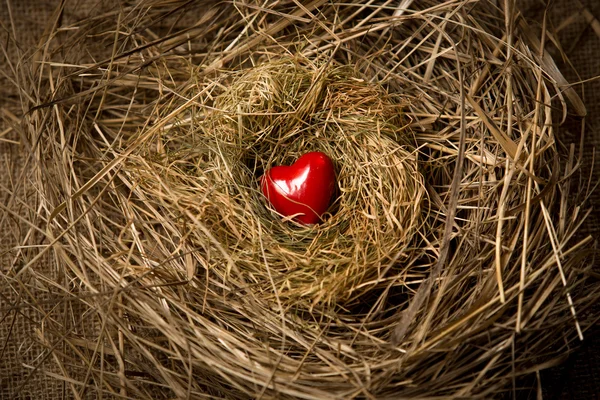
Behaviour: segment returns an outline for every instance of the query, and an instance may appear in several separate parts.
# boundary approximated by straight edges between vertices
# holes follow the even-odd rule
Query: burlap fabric
[[[26,235],[36,235],[30,224],[44,226],[35,209],[30,209],[25,199],[36,189],[29,184],[28,151],[16,134],[6,130],[12,114],[3,110],[1,114],[0,140],[0,399],[56,399],[77,398],[72,393],[77,392],[84,398],[98,398],[95,390],[53,378],[53,376],[73,377],[73,383],[85,375],[85,365],[58,365],[53,359],[53,352],[72,352],[61,343],[61,335],[67,331],[76,329],[81,332],[95,327],[86,327],[85,299],[75,301],[52,289],[52,285],[26,281],[21,283],[11,279],[8,270],[18,268],[37,253],[37,248],[19,248]],[[557,60],[569,82],[586,82],[575,86],[588,106],[587,134],[584,138],[584,170],[592,174],[592,183],[599,182],[600,167],[593,167],[594,148],[600,149],[600,80],[592,79],[600,73],[600,20],[600,3],[596,0],[556,0],[547,8],[543,0],[519,0],[518,6],[533,22],[540,21],[547,10],[549,29],[555,32],[568,59],[561,58],[555,50]],[[523,391],[524,398],[535,398],[542,393],[544,399],[600,399],[600,328],[586,332],[586,341],[561,366],[542,372],[538,379],[533,376],[532,380],[520,383],[531,387],[530,391]],[[18,66],[15,48],[7,38],[16,36],[19,47],[36,45],[60,0],[9,0],[0,4],[0,39],[5,43],[12,66]],[[14,86],[8,82],[9,66],[4,56],[0,56],[2,90],[0,105],[18,116],[19,94],[6,89]],[[98,4],[96,0],[74,0],[67,2],[63,18],[76,20],[96,11],[91,5]],[[35,263],[33,267],[49,282],[63,279],[50,254]],[[594,211],[581,233],[600,237],[600,213]],[[579,142],[579,133],[572,123],[561,128],[561,133],[567,141]],[[590,202],[595,209],[600,211],[600,191],[596,191]],[[55,337],[52,343],[41,342],[39,332],[43,331],[46,337]],[[43,244],[41,235],[38,244]]]

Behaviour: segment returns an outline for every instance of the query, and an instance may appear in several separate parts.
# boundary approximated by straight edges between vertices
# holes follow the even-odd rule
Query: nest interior
[[[155,209],[178,238],[187,237],[182,248],[170,248],[168,238],[162,253],[155,251],[151,258],[156,263],[182,253],[192,253],[197,266],[205,266],[205,273],[237,289],[229,293],[237,296],[245,292],[264,301],[279,301],[285,310],[300,302],[303,308],[318,304],[324,307],[345,304],[349,306],[364,294],[380,286],[388,286],[385,269],[408,257],[412,236],[419,226],[424,184],[417,163],[417,153],[405,127],[400,127],[401,105],[392,103],[382,90],[337,68],[306,66],[297,60],[284,59],[264,62],[233,78],[226,90],[215,98],[214,109],[202,119],[205,103],[172,117],[178,121],[155,137],[144,139],[144,146],[128,157],[125,168],[133,173],[127,185],[131,190],[158,203]],[[303,227],[268,211],[257,180],[270,166],[292,164],[302,153],[320,151],[329,155],[337,167],[338,196],[324,222],[315,226]]]
[[[488,397],[508,391],[516,379],[556,360],[591,323],[577,316],[598,300],[600,289],[580,290],[592,275],[587,238],[573,240],[584,216],[585,189],[572,196],[573,177],[577,176],[575,155],[559,158],[565,152],[555,133],[566,112],[584,115],[585,109],[543,50],[544,35],[535,35],[515,11],[493,1],[404,1],[399,5],[351,2],[335,4],[317,0],[301,6],[293,1],[260,4],[145,0],[64,27],[54,26],[42,47],[21,71],[24,114],[19,130],[30,145],[35,160],[39,208],[46,215],[45,235],[65,277],[53,285],[88,308],[67,332],[57,332],[69,346],[54,357],[62,371],[76,371],[63,377],[76,393],[92,389],[107,395],[137,398],[249,397],[282,398]],[[323,224],[302,226],[280,217],[264,202],[257,180],[268,167],[293,162],[300,154],[320,149],[335,161],[339,192]],[[15,276],[36,274],[25,266]]]

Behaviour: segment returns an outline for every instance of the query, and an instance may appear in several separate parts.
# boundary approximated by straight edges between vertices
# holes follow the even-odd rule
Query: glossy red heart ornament
[[[300,214],[294,219],[304,224],[314,224],[319,222],[323,213],[327,211],[335,191],[336,181],[333,163],[327,155],[321,152],[312,152],[302,155],[292,166],[276,166],[267,171],[261,178],[261,190],[276,211],[285,216]]]

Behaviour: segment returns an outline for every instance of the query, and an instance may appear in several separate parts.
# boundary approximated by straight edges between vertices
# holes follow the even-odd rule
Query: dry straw
[[[577,170],[573,151],[565,158],[555,130],[568,111],[583,116],[586,110],[544,50],[545,36],[530,31],[510,1],[349,1],[204,2],[144,0],[62,27],[59,11],[39,49],[15,72],[25,111],[18,129],[31,148],[39,192],[30,205],[44,214],[47,247],[10,274],[10,280],[42,279],[30,266],[45,253],[52,252],[65,279],[50,285],[86,306],[87,312],[69,330],[40,333],[61,373],[51,375],[64,381],[76,398],[90,392],[106,398],[488,398],[515,390],[519,378],[556,363],[594,319],[580,316],[600,296],[599,286],[585,286],[591,271],[588,238],[574,239],[586,213],[570,196]],[[293,162],[300,154],[315,150],[325,151],[334,161],[340,190],[322,225],[306,227],[277,215],[261,196],[257,180],[267,167]]]
[[[206,268],[207,273],[244,292],[248,290],[264,302],[276,302],[286,310],[300,302],[305,310],[317,305],[350,304],[379,286],[386,287],[386,270],[408,259],[412,236],[419,227],[424,184],[418,169],[414,140],[401,125],[401,105],[395,105],[380,88],[354,76],[348,69],[303,65],[303,61],[284,58],[276,61],[265,61],[223,83],[228,88],[215,99],[213,109],[202,119],[208,102],[190,106],[183,114],[174,115],[172,123],[133,151],[124,164],[124,169],[131,171],[126,185],[141,196],[154,199],[158,203],[155,211],[178,237],[186,236],[188,251],[194,252],[195,263]],[[290,164],[307,151],[322,151],[329,155],[337,167],[339,194],[324,222],[316,226],[302,227],[269,211],[258,188],[258,179],[271,165]],[[152,255],[156,262],[172,256],[173,248],[167,253]],[[196,276],[195,269],[186,278]]]

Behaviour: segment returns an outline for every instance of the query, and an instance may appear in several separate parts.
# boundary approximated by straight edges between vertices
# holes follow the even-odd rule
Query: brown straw
[[[593,321],[581,313],[599,299],[599,287],[582,290],[590,275],[590,237],[574,240],[587,210],[566,195],[579,178],[573,151],[566,159],[554,124],[570,111],[585,116],[585,108],[544,50],[545,35],[530,31],[509,0],[499,9],[495,1],[358,1],[194,2],[179,0],[144,0],[61,27],[58,16],[41,45],[15,71],[14,84],[21,89],[23,114],[14,126],[30,149],[38,193],[27,200],[27,207],[41,213],[44,224],[30,226],[30,245],[45,243],[37,252],[28,252],[6,276],[12,282],[44,282],[84,309],[65,330],[49,329],[38,332],[59,372],[44,372],[66,384],[77,399],[92,392],[104,398],[301,398],[306,399],[395,398],[491,398],[511,390],[519,377],[556,363]],[[339,184],[336,198],[321,224],[306,227],[276,213],[260,193],[259,178],[269,167],[293,163],[302,153],[323,150],[333,160]],[[51,283],[34,267],[35,261],[51,253],[63,279]]]

